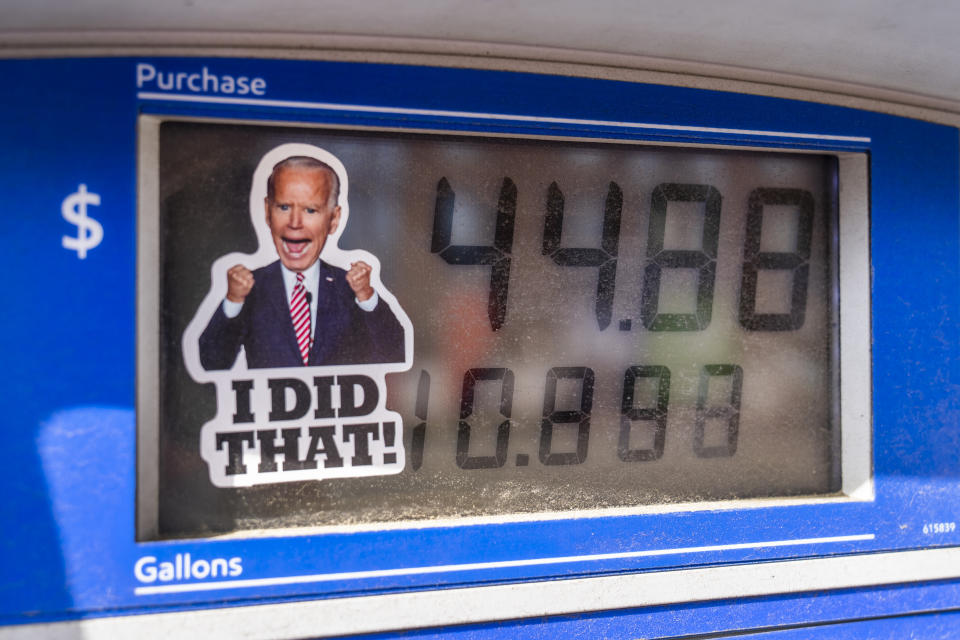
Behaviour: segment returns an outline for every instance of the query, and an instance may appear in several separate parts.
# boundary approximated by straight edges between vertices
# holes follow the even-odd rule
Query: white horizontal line
[[[220,104],[357,112],[492,120],[628,128],[635,129],[727,134],[787,138],[849,142],[870,143],[871,137],[845,136],[820,134],[674,125],[536,116],[408,108],[282,100],[201,96],[152,92],[138,92],[138,98],[142,100],[155,100]]]
[[[873,540],[875,534],[858,534],[843,536],[767,541],[708,546],[645,550],[639,551],[492,562],[473,563],[320,574],[241,580],[214,581],[198,583],[138,587],[133,590],[136,595],[145,595],[202,591],[325,582],[344,580],[441,573],[569,563],[647,557],[689,553],[820,544]]]
[[[65,622],[18,624],[0,627],[0,640],[35,640],[40,637],[52,640],[109,640],[132,637],[142,640],[168,640],[190,630],[191,636],[211,640],[276,640],[381,633],[525,619],[545,620],[550,617],[658,606],[662,607],[693,603],[860,588],[874,589],[882,585],[900,585],[900,590],[888,593],[906,593],[910,584],[957,580],[960,575],[960,546],[919,550],[871,553],[665,571],[628,573],[560,580],[541,579],[504,584],[315,599],[279,603],[227,606],[226,600],[206,602],[200,607],[160,613],[143,613],[143,609],[92,612],[86,619]],[[634,619],[634,636],[653,635],[654,622],[641,616]],[[888,597],[882,610],[892,614],[900,611]],[[951,593],[946,582],[938,593]]]

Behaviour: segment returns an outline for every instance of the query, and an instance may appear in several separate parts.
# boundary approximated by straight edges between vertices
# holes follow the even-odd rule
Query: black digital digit
[[[632,462],[656,460],[663,456],[670,390],[670,370],[664,366],[634,366],[627,369],[624,376],[621,414],[621,422],[617,452],[620,459],[625,462]],[[657,379],[657,398],[655,407],[634,407],[636,379],[653,378]],[[653,422],[654,434],[653,447],[648,449],[630,449],[631,430],[635,421]]]
[[[781,188],[761,188],[753,191],[749,198],[744,258],[739,306],[739,321],[745,329],[757,331],[787,331],[799,329],[804,324],[809,275],[809,263],[813,226],[814,200],[809,191]],[[797,235],[794,252],[761,252],[761,238],[764,219],[764,209],[765,205],[780,205],[795,206],[798,210]],[[790,313],[756,313],[756,301],[759,270],[789,270],[793,272]]]
[[[647,256],[641,305],[641,315],[643,324],[649,331],[693,331],[705,329],[711,322],[722,199],[720,193],[714,187],[707,185],[663,183],[654,189],[651,200],[651,212],[648,230]],[[668,202],[704,202],[704,218],[700,250],[664,249]],[[696,313],[659,313],[659,304],[661,273],[664,268],[679,269],[696,269],[698,274]]]
[[[543,465],[566,465],[579,464],[585,461],[587,457],[593,396],[594,374],[592,369],[585,367],[557,367],[549,370],[546,379],[539,451],[539,459]],[[581,379],[580,391],[579,410],[556,410],[557,379]],[[576,452],[552,453],[552,443],[553,431],[556,424],[578,424]]]
[[[418,470],[422,465],[423,453],[425,441],[425,432],[431,380],[429,373],[425,370],[421,370],[418,386],[415,408],[415,415],[421,422],[414,427],[412,431],[410,458],[411,466],[414,471]]]
[[[464,375],[461,398],[460,420],[458,424],[456,459],[457,466],[462,469],[481,469],[502,467],[505,463],[510,432],[514,379],[513,371],[505,368],[475,368],[467,371]],[[478,381],[501,381],[501,394],[499,410],[502,416],[506,418],[497,428],[495,456],[469,456],[471,426],[467,419],[473,414],[475,389]]]
[[[444,176],[438,183],[431,243],[431,252],[439,254],[448,264],[461,265],[492,265],[488,311],[488,316],[494,332],[503,325],[506,313],[517,197],[517,188],[509,177],[504,178],[500,191],[493,246],[451,245],[452,236],[455,193]]]
[[[542,249],[543,255],[549,255],[557,265],[575,267],[599,267],[595,312],[599,329],[604,330],[610,324],[614,294],[623,196],[621,188],[614,182],[610,182],[605,202],[601,248],[564,248],[560,246],[563,226],[564,206],[564,197],[556,182],[552,182],[548,190]]]
[[[704,365],[701,371],[699,384],[694,441],[694,452],[700,458],[728,457],[733,456],[737,449],[743,373],[741,366],[730,364]],[[727,404],[716,406],[707,406],[709,387],[712,379],[717,377],[732,377],[730,396]],[[704,446],[706,419],[724,418],[727,425],[725,445],[711,446]]]

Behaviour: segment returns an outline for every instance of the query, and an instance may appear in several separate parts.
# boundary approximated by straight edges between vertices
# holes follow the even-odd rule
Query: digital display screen
[[[155,121],[156,165],[140,168],[156,197],[158,271],[156,537],[187,537],[256,529],[388,523],[836,493],[840,490],[838,206],[838,157],[813,153],[388,132],[169,120]],[[323,286],[343,288],[351,327],[386,312],[387,325],[347,333],[340,346],[327,348],[335,315]],[[339,251],[365,251],[374,258],[321,268],[317,293],[300,294],[293,278],[333,250],[334,232]],[[342,183],[338,201],[329,171],[286,156],[283,147],[316,149]],[[288,361],[277,356],[280,332],[289,336]],[[362,308],[369,288],[377,292],[374,312]],[[281,301],[269,313],[256,311],[270,295]],[[204,424],[228,424],[208,434]],[[309,309],[298,326],[295,312]]]

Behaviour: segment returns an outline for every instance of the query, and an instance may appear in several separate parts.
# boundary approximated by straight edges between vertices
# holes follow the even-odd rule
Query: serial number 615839
[[[956,522],[939,522],[937,523],[925,523],[923,527],[923,534],[937,534],[950,533],[956,530]]]

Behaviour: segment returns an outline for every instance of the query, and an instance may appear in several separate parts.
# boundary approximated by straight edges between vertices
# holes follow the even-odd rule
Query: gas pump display
[[[161,319],[160,530],[175,534],[250,528],[396,521],[834,493],[840,489],[838,402],[837,156],[324,130],[270,126],[164,121],[158,130]],[[331,348],[307,363],[280,355],[294,336],[287,311],[262,320],[255,293],[270,287],[270,266],[257,273],[249,322],[219,315],[231,292],[208,296],[217,311],[196,309],[211,286],[212,260],[239,250],[223,267],[252,265],[256,226],[266,219],[277,242],[268,260],[301,268],[331,260],[334,242],[306,241],[319,210],[280,225],[281,206],[268,203],[266,169],[253,171],[266,153],[270,167],[312,147],[343,163],[340,224],[339,250],[366,248],[377,258],[378,287],[411,322],[413,359],[405,363],[398,323],[375,327],[376,311],[353,313],[349,321],[373,328],[357,336],[326,321],[342,304],[314,305],[314,341],[361,341],[376,353],[354,346],[342,357]],[[225,356],[215,331],[249,331],[240,357],[237,339]],[[375,419],[367,415],[382,394],[393,414]],[[214,268],[213,285],[237,277]],[[348,261],[334,277],[347,279]]]
[[[955,126],[830,103],[781,98],[761,85],[754,94],[606,79],[594,67],[551,67],[555,74],[426,65],[229,57],[38,58],[0,61],[9,99],[0,101],[0,189],[4,194],[4,329],[0,334],[4,453],[0,625],[31,631],[48,624],[78,637],[102,628],[108,637],[163,635],[320,637],[584,615],[613,624],[609,611],[631,612],[638,626],[580,636],[688,637],[841,620],[855,605],[877,617],[955,609],[960,548],[957,451],[960,291],[960,143]]]

